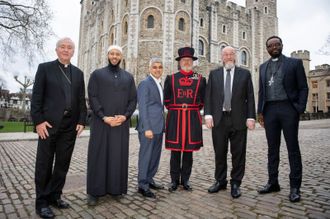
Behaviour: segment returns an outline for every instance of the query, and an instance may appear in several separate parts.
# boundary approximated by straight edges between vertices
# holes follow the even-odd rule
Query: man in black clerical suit
[[[68,171],[76,137],[80,135],[83,131],[86,117],[86,111],[85,90],[83,72],[79,69],[71,64],[70,61],[74,53],[75,46],[73,42],[70,38],[62,38],[57,42],[55,50],[58,56],[58,60],[40,64],[36,73],[31,102],[31,114],[36,131],[39,137],[36,159],[35,175],[36,195],[36,204],[35,202],[36,213],[43,218],[52,218],[55,216],[49,206],[50,204],[60,208],[68,208],[70,205],[61,199],[62,190],[64,186],[66,175]],[[53,166],[54,158],[55,156],[55,162]]]
[[[222,50],[222,56],[223,66],[211,71],[209,77],[206,89],[205,100],[205,123],[208,128],[212,128],[212,136],[215,154],[215,178],[216,182],[209,188],[208,192],[214,193],[227,188],[227,163],[228,143],[230,140],[230,151],[232,155],[231,185],[231,194],[233,198],[237,198],[241,196],[240,186],[245,172],[246,149],[247,137],[247,129],[252,130],[255,128],[255,101],[252,81],[250,71],[236,66],[235,63],[236,56],[234,47],[228,46]]]
[[[258,104],[258,119],[261,126],[265,128],[268,146],[268,173],[269,177],[268,182],[264,188],[257,191],[262,194],[280,191],[278,179],[279,156],[281,139],[281,129],[283,132],[288,151],[290,167],[290,191],[289,198],[291,202],[296,202],[300,201],[300,188],[302,180],[302,164],[298,138],[299,118],[301,113],[305,112],[308,94],[308,87],[304,67],[301,59],[290,58],[283,55],[282,50],[283,46],[281,38],[277,36],[272,36],[266,40],[267,51],[272,56],[269,60],[260,65]]]

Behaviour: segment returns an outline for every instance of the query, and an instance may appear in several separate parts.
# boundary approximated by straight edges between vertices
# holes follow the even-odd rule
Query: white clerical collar
[[[274,59],[271,60],[273,61],[278,61],[278,58],[274,58]]]

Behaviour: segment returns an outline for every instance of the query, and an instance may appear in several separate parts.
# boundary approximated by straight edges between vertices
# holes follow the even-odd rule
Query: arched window
[[[126,70],[126,62],[124,58],[122,64],[122,69],[125,70]]]
[[[264,13],[267,14],[268,14],[268,7],[265,7],[264,9]]]
[[[128,23],[129,22],[125,21],[124,28],[124,34],[127,34],[128,32]]]
[[[178,26],[179,30],[184,31],[184,20],[185,19],[181,18],[179,20],[179,28]]]
[[[181,0],[182,3],[185,3],[185,0]]]
[[[147,28],[154,28],[154,17],[151,15],[148,16],[147,24]]]
[[[204,55],[204,44],[202,40],[199,40],[199,44],[198,53],[200,55]]]
[[[226,30],[227,32],[226,28],[227,29],[226,26],[227,25],[223,25],[222,29],[222,33],[226,34]]]
[[[112,32],[110,40],[110,45],[113,45],[114,43],[114,34]]]
[[[242,51],[241,54],[241,64],[245,66],[247,65],[247,55],[245,51]]]

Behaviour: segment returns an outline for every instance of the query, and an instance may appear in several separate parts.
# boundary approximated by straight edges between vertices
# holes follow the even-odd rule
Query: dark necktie
[[[225,86],[225,93],[224,97],[225,95],[224,107],[226,111],[230,111],[231,105],[231,76],[230,71],[231,71],[230,69],[226,69],[227,72]]]

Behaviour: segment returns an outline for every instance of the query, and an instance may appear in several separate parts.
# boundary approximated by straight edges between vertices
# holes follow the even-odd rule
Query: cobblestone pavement
[[[242,196],[237,199],[232,199],[229,188],[210,195],[207,191],[214,181],[214,156],[210,130],[204,130],[204,147],[199,151],[194,153],[194,161],[193,170],[190,180],[193,190],[188,192],[181,187],[171,193],[167,189],[155,191],[156,199],[146,198],[137,193],[137,169],[139,145],[137,134],[130,134],[129,186],[127,195],[114,197],[109,195],[99,199],[99,205],[89,208],[86,203],[87,197],[85,188],[86,174],[86,164],[88,137],[78,137],[62,198],[70,204],[70,208],[62,210],[51,207],[58,218],[195,218],[330,218],[330,120],[319,122],[302,122],[299,133],[303,165],[303,181],[301,189],[302,202],[292,203],[288,200],[289,188],[289,166],[287,152],[284,141],[282,141],[279,179],[282,190],[276,193],[261,195],[257,193],[258,189],[263,187],[267,181],[267,148],[264,130],[257,125],[257,129],[248,133],[247,160],[246,172],[241,186]],[[36,218],[34,203],[35,194],[34,185],[34,175],[35,157],[37,141],[8,141],[0,143],[0,218]],[[170,151],[163,149],[159,169],[154,180],[167,186],[170,182],[169,169]],[[229,171],[232,157],[228,156]]]

